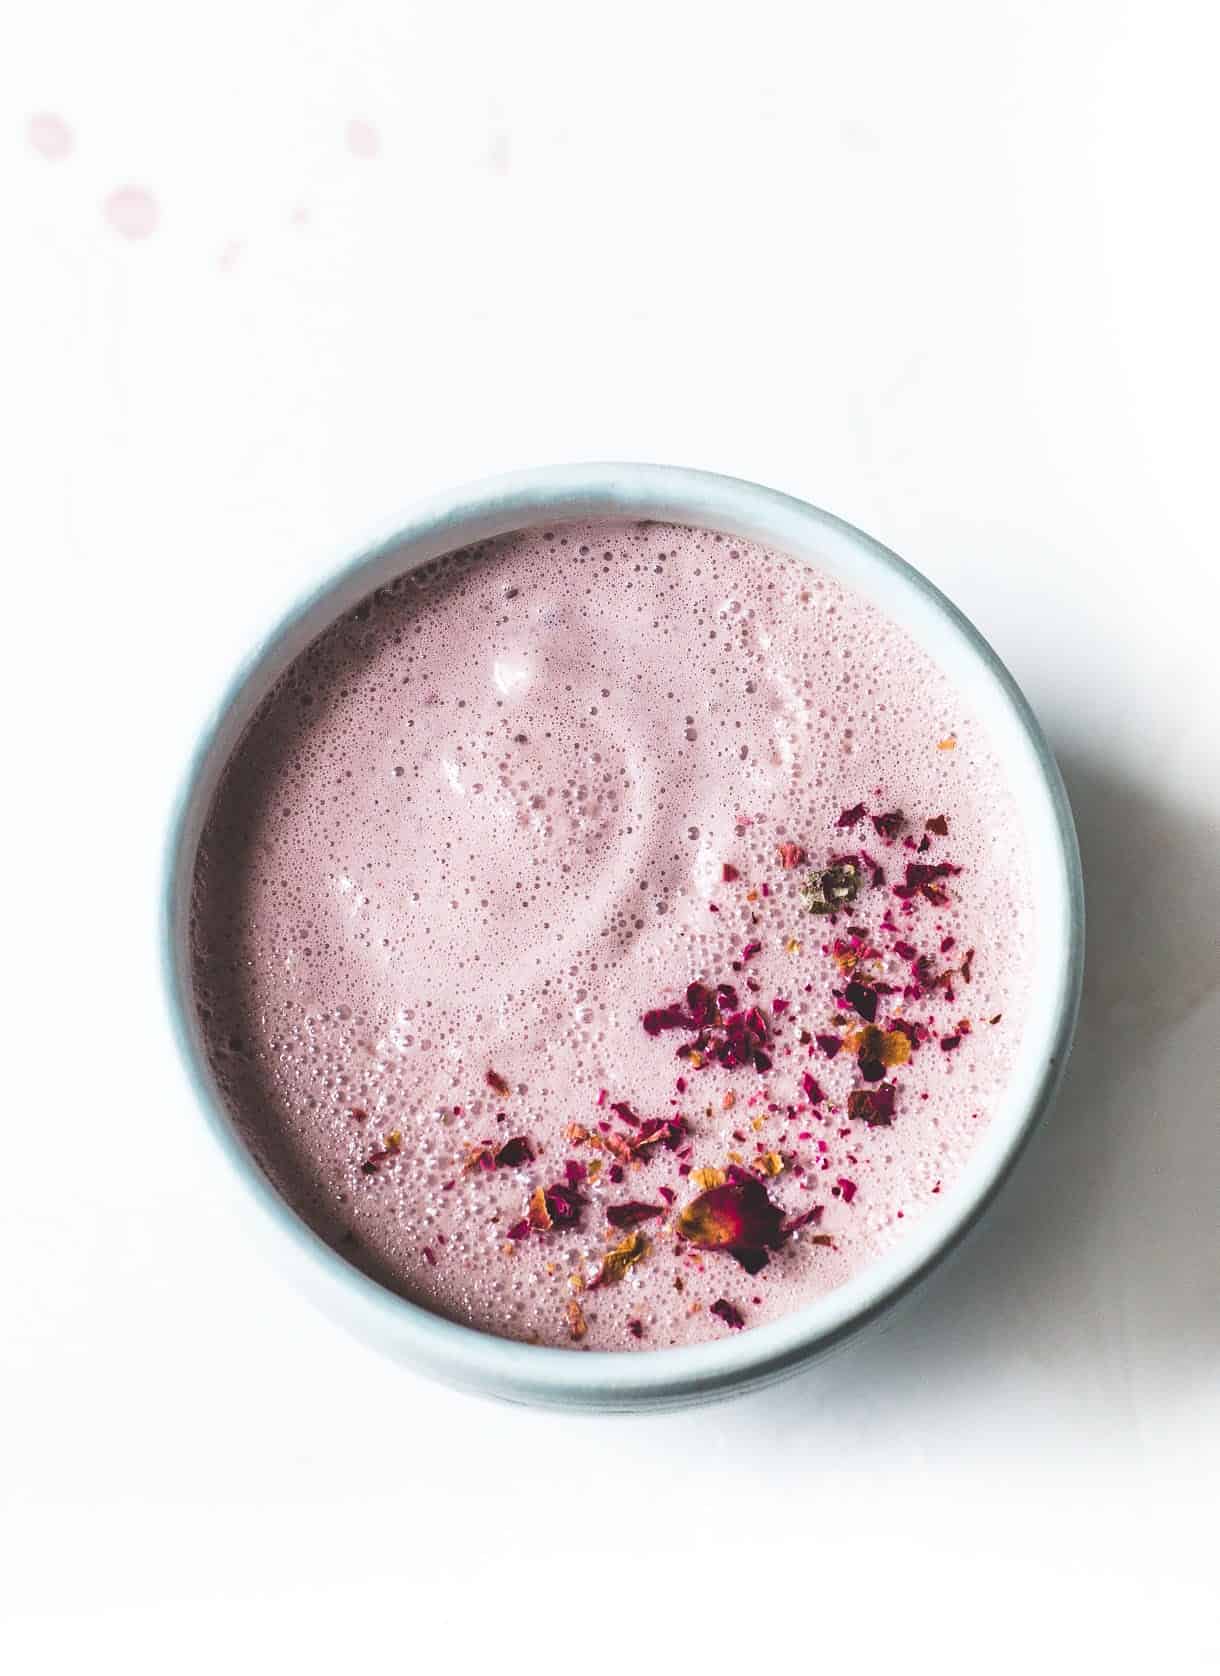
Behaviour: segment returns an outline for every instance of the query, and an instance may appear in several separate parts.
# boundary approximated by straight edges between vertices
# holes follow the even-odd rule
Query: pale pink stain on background
[[[159,208],[151,193],[140,187],[128,186],[114,190],[106,199],[103,206],[103,215],[111,227],[123,237],[135,240],[143,239],[151,235],[157,228],[160,218]]]
[[[502,177],[509,175],[511,167],[511,137],[506,129],[494,129],[489,135],[485,158],[487,167],[492,174]]]
[[[30,145],[40,156],[49,161],[59,161],[70,155],[74,148],[74,140],[71,130],[62,118],[52,113],[43,112],[31,116],[27,125],[27,134]]]
[[[309,209],[304,204],[297,204],[291,212],[289,219],[292,226],[303,227],[309,224],[311,217]]]
[[[229,271],[234,267],[244,247],[244,241],[237,239],[231,239],[224,246],[218,258],[218,266],[223,271]]]
[[[346,141],[348,149],[354,156],[366,159],[377,157],[381,150],[381,138],[378,130],[372,123],[359,119],[354,119],[348,122],[346,129]]]

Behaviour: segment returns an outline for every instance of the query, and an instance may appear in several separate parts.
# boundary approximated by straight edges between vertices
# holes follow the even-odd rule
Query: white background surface
[[[676,4],[62,4],[10,11],[1,77],[6,350],[4,943],[8,979],[0,1387],[0,1655],[9,1671],[357,1670],[1214,1670],[1220,1363],[1217,1286],[1217,760],[1215,46],[1202,4]],[[194,1111],[168,1044],[155,975],[154,900],[164,817],[195,728],[241,654],[303,582],[434,487],[513,465],[589,456],[667,459],[760,478],[830,507],[897,548],[963,605],[1022,681],[1060,754],[1080,824],[1089,888],[1091,956],[1079,1046],[1061,1104],[971,1252],[891,1330],[773,1393],[685,1416],[585,1421],[500,1409],[433,1389],[338,1335],[274,1275],[239,1223],[240,1199]],[[137,242],[105,223],[102,201],[124,184],[153,193],[160,225]],[[26,118],[43,110],[68,122],[73,153],[52,163],[28,145]],[[378,155],[351,151],[349,122],[374,126]]]

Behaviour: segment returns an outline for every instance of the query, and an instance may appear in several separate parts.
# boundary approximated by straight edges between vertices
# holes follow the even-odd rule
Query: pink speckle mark
[[[140,187],[129,186],[114,190],[104,202],[103,213],[110,226],[123,237],[135,240],[143,239],[151,235],[157,228],[160,218],[159,208],[151,193]]]
[[[223,271],[229,271],[234,267],[244,247],[242,240],[234,239],[227,242],[223,248],[218,259],[218,266]]]
[[[302,204],[298,204],[292,210],[289,218],[290,224],[298,228],[307,226],[312,218],[308,207]]]
[[[30,118],[27,127],[27,134],[30,145],[40,156],[49,161],[60,161],[70,155],[74,148],[74,138],[70,129],[63,119],[52,113],[37,113]]]
[[[381,150],[381,138],[378,130],[372,123],[359,119],[354,119],[348,122],[346,129],[346,141],[348,149],[354,156],[365,159],[370,159],[378,156]]]
[[[511,138],[508,130],[498,129],[491,132],[489,136],[486,154],[486,165],[491,174],[505,178],[511,171]]]

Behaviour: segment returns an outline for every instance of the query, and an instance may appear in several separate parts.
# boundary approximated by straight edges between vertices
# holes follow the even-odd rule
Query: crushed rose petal
[[[733,1257],[751,1274],[756,1273],[769,1262],[769,1251],[778,1248],[784,1237],[784,1215],[771,1200],[761,1182],[741,1169],[734,1168],[727,1182],[704,1191],[679,1211],[678,1233],[694,1246],[706,1250],[723,1250]]]
[[[565,1311],[570,1339],[578,1341],[585,1337],[587,1330],[587,1324],[581,1306],[577,1299],[573,1298],[568,1300]]]
[[[717,1167],[709,1166],[691,1170],[690,1178],[700,1189],[710,1189],[720,1186],[728,1179],[725,1171]]]
[[[845,859],[819,872],[808,874],[799,890],[807,912],[817,915],[833,914],[853,903],[858,893],[861,877],[859,868],[854,860]]]
[[[622,1229],[632,1228],[650,1219],[664,1215],[664,1207],[636,1201],[629,1201],[620,1205],[608,1206],[606,1213],[608,1222],[614,1227]]]
[[[709,1306],[709,1312],[719,1318],[729,1327],[735,1329],[742,1329],[745,1324],[745,1318],[733,1304],[724,1298],[719,1298]]]
[[[626,1235],[622,1241],[605,1254],[597,1276],[589,1283],[588,1290],[619,1281],[629,1268],[643,1258],[649,1248],[647,1239],[641,1231],[637,1230]]]
[[[869,1127],[889,1126],[893,1121],[896,1086],[892,1083],[882,1083],[877,1088],[853,1090],[848,1097],[848,1114],[851,1119],[864,1121]]]

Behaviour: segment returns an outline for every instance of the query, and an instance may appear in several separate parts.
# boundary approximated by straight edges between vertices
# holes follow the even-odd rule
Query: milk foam
[[[708,1307],[726,1297],[752,1327],[811,1301],[884,1253],[955,1180],[1005,1084],[1020,1035],[1035,922],[1021,821],[986,737],[940,669],[883,613],[827,576],[734,538],[653,523],[527,531],[452,555],[379,591],[309,647],[268,698],[230,761],[198,851],[193,922],[196,994],[213,1067],[249,1147],[286,1199],[349,1260],[392,1288],[457,1320],[518,1339],[572,1345],[568,1302],[579,1299],[587,1348],[646,1349],[722,1336],[729,1329]],[[793,1217],[821,1205],[822,1220],[795,1233],[753,1278],[725,1253],[698,1253],[677,1239],[672,1212],[645,1225],[650,1251],[616,1284],[578,1293],[614,1240],[605,1207],[673,1191],[677,1209],[697,1192],[677,1152],[658,1147],[612,1184],[609,1154],[565,1138],[570,1123],[596,1129],[620,1100],[641,1116],[683,1115],[693,1170],[776,1151],[785,1165],[766,1189]],[[870,974],[899,986],[882,1011],[927,1023],[934,1037],[891,1076],[898,1090],[892,1128],[849,1121],[844,1101],[861,1079],[849,1052],[809,1054],[799,1032],[845,1034],[832,941],[851,923],[886,953]],[[674,1056],[682,1034],[648,1037],[639,1023],[645,1009],[680,999],[690,981],[730,981],[775,1024],[772,1071],[692,1069]],[[862,800],[871,814],[903,809],[912,838],[943,813],[950,829],[923,859],[958,863],[944,907],[920,900],[909,915],[892,893],[911,851],[836,819]],[[800,843],[815,863],[863,847],[887,872],[834,926],[803,911],[799,871],[779,866],[778,843]],[[535,1187],[563,1179],[566,1159],[602,1165],[577,1230],[509,1240]],[[945,967],[975,948],[969,985],[904,1002],[911,964],[891,950],[902,939],[933,955],[952,937]],[[536,1160],[518,1168],[463,1169],[472,1144],[527,1135]],[[812,1109],[799,1086],[809,1069],[828,1097]],[[965,1018],[971,1027],[954,1052],[938,1046]],[[489,1069],[509,1083],[505,1098],[487,1086]],[[901,932],[878,935],[887,908]]]

